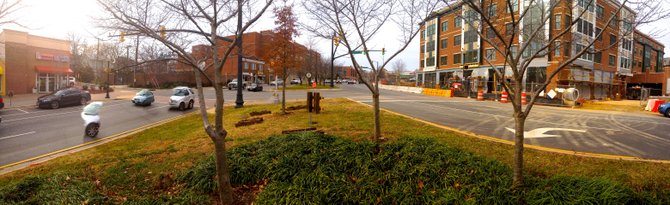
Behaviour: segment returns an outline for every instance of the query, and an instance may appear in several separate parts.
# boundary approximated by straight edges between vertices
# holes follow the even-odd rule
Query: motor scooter
[[[81,115],[82,118],[85,122],[84,127],[85,125],[85,135],[92,138],[97,136],[101,123],[100,125],[100,120],[99,111],[103,104],[102,102],[92,102],[88,104],[88,105],[84,107],[82,112]]]

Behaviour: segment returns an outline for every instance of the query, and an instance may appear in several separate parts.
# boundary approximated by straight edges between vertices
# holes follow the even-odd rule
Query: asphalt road
[[[168,110],[167,103],[163,102],[158,102],[146,107],[135,106],[128,100],[117,100],[105,102],[100,113],[101,119],[101,126],[99,134],[95,139],[84,136],[84,121],[79,117],[83,106],[75,106],[52,110],[31,108],[12,109],[0,110],[3,120],[0,124],[0,166],[31,158],[55,151],[74,146],[90,141],[113,135],[189,112],[185,111]]]
[[[630,156],[651,159],[670,160],[670,119],[653,114],[574,110],[575,109],[535,106],[526,122],[526,143],[546,147],[594,153]],[[81,144],[95,139],[85,137],[83,131],[83,121],[80,117],[81,105],[54,110],[29,108],[0,110],[3,120],[0,124],[0,166]],[[472,99],[434,97],[415,94],[383,90],[381,96],[381,106],[386,109],[435,123],[475,133],[512,141],[514,122],[511,105],[488,101],[476,101]],[[102,126],[98,138],[106,137],[185,113],[168,109],[167,103],[172,90],[156,90],[156,103],[148,107],[133,106],[127,99],[108,102],[104,105],[101,114]],[[368,90],[362,85],[339,85],[341,89],[327,90],[319,90],[325,98],[347,97],[360,102],[371,104],[371,98]],[[244,91],[245,104],[269,102],[273,93],[267,89],[263,92],[252,92]],[[305,100],[306,90],[287,91],[287,101]],[[213,88],[204,88],[205,98],[208,106],[212,106],[215,98]],[[236,92],[226,90],[224,93],[225,105],[234,105]]]
[[[526,134],[525,143],[546,147],[583,152],[639,157],[645,159],[653,159],[670,160],[670,119],[655,113],[631,113],[583,110],[542,106],[534,106],[525,124]],[[513,133],[514,123],[512,105],[489,101],[475,101],[474,99],[433,97],[392,91],[382,91],[380,105],[384,108],[403,114],[446,126],[479,134],[513,141]],[[351,99],[370,104],[372,99],[367,95],[361,94],[367,92],[366,88],[359,86],[347,88]]]

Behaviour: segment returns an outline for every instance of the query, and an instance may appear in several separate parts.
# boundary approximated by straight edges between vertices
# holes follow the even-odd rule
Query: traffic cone
[[[527,96],[525,90],[523,93],[522,91],[521,98],[521,103],[522,105],[526,105],[527,103]]]

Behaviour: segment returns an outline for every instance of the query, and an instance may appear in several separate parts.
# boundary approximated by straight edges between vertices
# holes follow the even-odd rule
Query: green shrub
[[[526,176],[527,186],[523,189],[511,190],[511,171],[509,167],[497,161],[487,159],[452,148],[431,138],[411,137],[383,144],[377,154],[374,144],[368,141],[356,142],[346,139],[312,133],[302,133],[273,137],[251,144],[240,146],[229,151],[231,182],[236,186],[255,184],[263,180],[268,180],[268,184],[258,196],[257,203],[262,204],[470,204],[650,204],[663,204],[669,198],[660,193],[635,192],[625,186],[604,179],[562,176],[558,176],[548,179],[542,179],[530,176]],[[208,157],[180,176],[180,180],[188,187],[203,194],[213,194],[216,189],[214,157]]]

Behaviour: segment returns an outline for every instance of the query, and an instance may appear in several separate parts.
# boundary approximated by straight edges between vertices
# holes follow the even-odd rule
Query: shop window
[[[546,79],[546,67],[529,67],[526,74],[526,90],[532,92],[534,92],[541,88],[544,83],[545,83]]]

